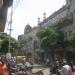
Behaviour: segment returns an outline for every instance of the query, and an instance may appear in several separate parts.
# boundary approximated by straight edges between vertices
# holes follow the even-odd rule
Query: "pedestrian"
[[[59,72],[59,61],[55,61],[55,62],[51,64],[50,71],[51,75],[54,74],[60,75]]]
[[[0,75],[9,75],[9,72],[7,70],[6,62],[5,64],[1,59],[0,62]]]
[[[49,66],[50,65],[50,61],[48,57],[46,60],[46,65]]]
[[[25,67],[25,75],[32,75],[32,71],[31,66],[29,62],[26,62]]]
[[[75,75],[75,67],[72,61],[71,63],[70,61],[69,66],[70,66],[69,75]]]
[[[55,67],[56,73],[58,75],[60,75],[60,70],[59,72],[60,68],[59,61],[57,60],[55,61],[55,65],[56,69]]]
[[[61,75],[69,75],[70,66],[68,65],[66,61],[64,61],[61,68]]]

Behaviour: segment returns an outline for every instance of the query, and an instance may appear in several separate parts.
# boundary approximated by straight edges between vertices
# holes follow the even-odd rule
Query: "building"
[[[4,32],[6,20],[7,19],[7,15],[8,7],[10,7],[12,5],[13,1],[14,0],[0,0],[0,32]]]
[[[46,14],[44,13],[43,21],[42,22],[40,22],[40,18],[38,18],[38,27],[35,29],[34,28],[33,29],[28,25],[26,26],[24,35],[21,36],[21,35],[19,37],[20,42],[22,42],[21,44],[24,44],[22,45],[23,47],[22,47],[25,50],[25,52],[28,52],[30,49],[32,56],[34,56],[35,57],[35,55],[34,54],[36,54],[37,49],[39,51],[39,45],[40,43],[39,43],[39,39],[37,38],[36,33],[40,27],[41,28],[41,27],[54,26],[54,27],[59,27],[61,31],[63,31],[64,34],[64,38],[66,40],[70,38],[70,35],[71,33],[75,29],[75,0],[66,0],[66,3],[65,6],[64,6],[54,13],[47,18],[46,18]],[[55,56],[57,58],[60,57],[60,59],[64,57],[62,57],[63,53],[62,53],[63,52],[63,49],[57,49],[55,50]],[[67,56],[71,56],[74,53],[72,52],[72,54],[71,54],[70,48],[68,48],[68,53],[67,53],[68,54]],[[37,44],[38,46],[37,46],[38,48],[35,49],[34,47],[34,45],[36,45]],[[27,28],[29,27],[29,29],[30,31],[27,31],[28,29]],[[71,58],[71,57],[68,57],[68,58]],[[70,53],[71,55],[69,55]],[[22,38],[22,37],[24,37]],[[33,39],[34,38],[34,40]],[[23,40],[21,41],[21,40]],[[38,42],[36,43],[36,42]],[[43,55],[45,55],[43,54]],[[35,41],[35,42],[34,42]]]
[[[20,42],[21,46],[22,47],[21,50],[20,50],[21,52],[19,53],[20,54],[20,53],[29,57],[34,57],[36,55],[34,54],[35,53],[35,48],[38,48],[38,41],[39,39],[36,37],[36,34],[38,30],[38,27],[34,27],[33,29],[29,24],[26,25],[25,29],[24,29],[24,35],[19,35],[18,40],[19,40],[19,42]],[[22,52],[24,52],[22,53]]]
[[[44,27],[51,26],[58,27],[64,34],[64,40],[66,40],[70,39],[70,34],[73,33],[71,32],[75,30],[75,7],[74,3],[75,5],[75,0],[66,0],[66,5],[61,8],[57,11],[47,18],[43,20],[44,21],[39,23],[39,25],[38,23],[39,27]],[[75,56],[72,48],[68,47],[66,47],[66,52],[67,50],[66,54],[63,53],[63,49],[62,48],[60,49],[56,49],[55,52],[55,57],[58,58],[60,57],[61,58],[59,59],[64,58],[65,54],[67,57],[65,58],[70,59]],[[63,55],[64,55],[64,56],[63,57]]]

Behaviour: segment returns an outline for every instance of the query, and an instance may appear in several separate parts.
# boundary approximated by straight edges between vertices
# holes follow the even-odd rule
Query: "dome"
[[[32,28],[28,23],[25,27],[24,34],[26,34],[30,32],[31,32]]]

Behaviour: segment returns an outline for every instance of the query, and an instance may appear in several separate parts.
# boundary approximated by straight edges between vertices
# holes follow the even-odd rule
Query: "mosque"
[[[44,15],[43,20],[41,23],[40,18],[38,18],[38,26],[33,28],[28,24],[26,26],[24,30],[24,35],[20,35],[19,34],[18,39],[21,44],[21,51],[23,51],[18,53],[23,54],[29,57],[34,57],[32,58],[39,59],[41,57],[42,60],[47,59],[45,58],[45,54],[44,50],[40,50],[40,40],[36,35],[37,32],[40,28],[50,26],[59,27],[62,32],[63,30],[64,36],[64,40],[66,40],[70,38],[70,34],[71,34],[74,29],[75,31],[75,0],[66,0],[66,4],[61,8],[57,11],[53,13],[53,14],[48,17],[46,17],[46,13],[42,14]],[[54,53],[56,58],[60,59],[63,58],[63,49],[61,48],[57,49],[55,49]],[[74,56],[73,52],[74,53],[69,47],[65,49],[67,50],[67,58],[71,59],[71,57],[75,57]]]

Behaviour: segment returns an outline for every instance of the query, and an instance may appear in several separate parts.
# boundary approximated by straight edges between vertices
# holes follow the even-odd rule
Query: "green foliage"
[[[15,39],[14,38],[9,36],[8,34],[4,33],[0,33],[0,53],[2,53],[3,54],[8,52],[9,48],[9,39],[10,41],[10,50],[11,52],[15,52],[20,46],[19,42]]]
[[[40,29],[37,33],[37,37],[39,37],[41,41],[41,48],[48,50],[56,47],[60,46],[60,44],[63,40],[64,37],[62,32],[57,28],[51,27],[48,27]]]
[[[71,44],[72,47],[75,48],[75,31],[73,31],[70,37],[70,40],[69,40]]]

